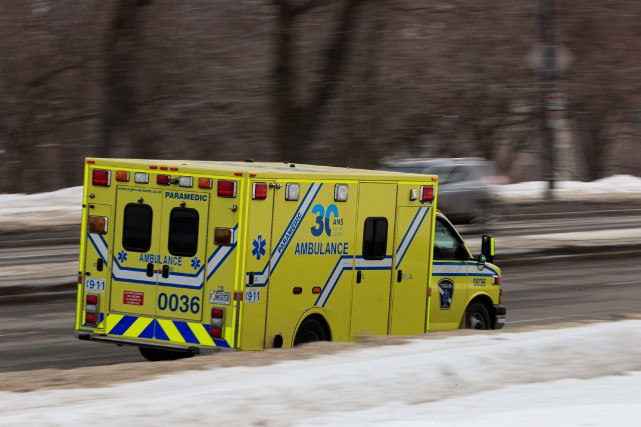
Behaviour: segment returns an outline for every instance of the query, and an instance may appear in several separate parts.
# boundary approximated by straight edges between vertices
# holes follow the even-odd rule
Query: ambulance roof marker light
[[[180,176],[178,182],[180,187],[184,187],[189,188],[193,187],[193,177],[187,176]]]
[[[288,201],[298,201],[300,196],[300,184],[296,183],[287,183],[286,185],[285,198]]]
[[[433,201],[434,199],[434,186],[421,186],[421,202],[424,203],[429,203]]]
[[[118,170],[120,171],[116,171],[116,180],[120,182],[129,182],[130,178],[130,173],[126,171],[122,171]]]
[[[265,182],[254,182],[252,185],[252,199],[255,200],[265,200],[267,197],[267,183]]]
[[[158,168],[158,166],[154,165],[150,165],[149,168],[153,170],[159,169]]]
[[[148,184],[149,182],[149,174],[145,172],[136,172],[134,175],[134,181],[135,183],[144,184]]]
[[[110,170],[97,169],[93,169],[92,174],[92,184],[95,186],[108,187],[110,186],[111,172]]]
[[[234,198],[236,197],[236,181],[224,180],[218,180],[217,187],[217,194],[219,197]]]
[[[95,164],[95,160],[91,159],[89,159],[88,161],[87,159],[87,164]]]
[[[211,189],[213,186],[213,179],[211,178],[198,178],[198,187],[202,189]]]
[[[166,166],[160,166],[159,169],[165,171],[169,170],[168,169],[168,167]]]
[[[348,194],[349,188],[347,184],[336,184],[335,186],[334,199],[336,202],[346,202],[348,199]]]
[[[171,183],[171,177],[170,175],[166,175],[162,174],[164,175],[157,175],[157,180],[156,180],[158,185],[170,185]]]
[[[176,167],[170,167],[169,170],[172,171],[178,171],[178,168]]]

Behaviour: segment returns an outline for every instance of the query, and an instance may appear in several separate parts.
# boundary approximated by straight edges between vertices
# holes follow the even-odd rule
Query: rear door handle
[[[250,272],[249,275],[248,279],[248,283],[249,285],[253,285],[254,283],[254,272]]]
[[[362,271],[358,270],[360,271],[357,271],[356,281],[357,283],[361,283],[363,275],[362,276]]]
[[[168,278],[169,276],[169,266],[167,265],[163,265],[162,272],[162,277],[164,278]]]
[[[402,280],[403,274],[402,275],[402,270],[398,270],[397,273],[397,281],[399,284]]]
[[[149,277],[153,277],[154,273],[154,267],[153,263],[148,263],[147,266],[146,271],[146,275]]]

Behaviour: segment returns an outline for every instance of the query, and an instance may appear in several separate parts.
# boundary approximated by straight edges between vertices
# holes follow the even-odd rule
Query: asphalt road
[[[641,279],[638,273],[639,269],[634,259],[596,259],[592,261],[558,261],[525,266],[512,266],[504,268],[504,302],[508,309],[508,323],[506,330],[523,326],[542,326],[575,321],[596,320],[611,320],[622,313],[641,314]],[[44,301],[23,305],[0,306],[0,372],[21,371],[51,368],[56,370],[134,362],[149,363],[144,361],[135,347],[120,347],[109,344],[80,341],[73,337],[75,301],[71,298],[68,300]]]

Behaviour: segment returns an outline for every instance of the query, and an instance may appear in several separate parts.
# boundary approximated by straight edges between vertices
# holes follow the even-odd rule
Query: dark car
[[[383,164],[382,169],[392,171],[438,175],[438,207],[451,221],[459,223],[480,223],[488,221],[495,213],[497,201],[496,192],[496,185],[509,183],[509,179],[505,176],[498,173],[493,162],[480,158],[444,158],[440,159],[410,159],[390,161]]]

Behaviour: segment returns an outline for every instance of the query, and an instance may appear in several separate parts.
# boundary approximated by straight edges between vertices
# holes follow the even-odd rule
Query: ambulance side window
[[[199,214],[195,209],[179,208],[173,208],[170,214],[170,219],[168,245],[168,250],[172,255],[190,257],[194,256],[197,252],[198,242]]]
[[[434,259],[443,260],[465,260],[468,256],[467,251],[454,233],[446,223],[437,217],[436,222],[434,238]]]
[[[388,223],[386,218],[367,218],[364,223],[363,246],[363,258],[367,260],[380,260],[385,258],[387,245],[387,237]]]
[[[147,252],[150,248],[151,244],[152,224],[153,213],[152,208],[148,205],[133,203],[129,203],[124,210],[123,233],[122,239],[124,249],[128,251],[141,252]]]

